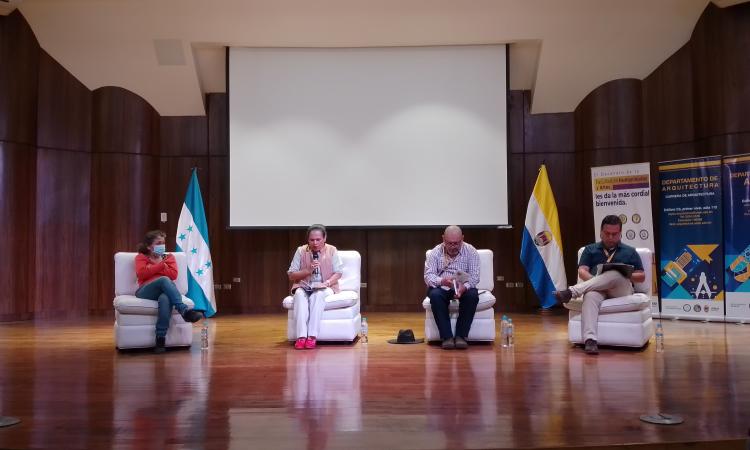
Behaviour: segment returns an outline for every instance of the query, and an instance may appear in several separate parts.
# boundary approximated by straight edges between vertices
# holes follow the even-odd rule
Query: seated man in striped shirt
[[[430,300],[432,312],[442,340],[442,349],[466,349],[468,345],[466,340],[474,317],[479,299],[476,287],[480,279],[480,260],[477,250],[471,245],[463,241],[462,231],[458,226],[452,225],[446,228],[442,236],[443,242],[431,250],[426,257],[424,275],[424,279],[427,286],[427,295]],[[449,303],[454,298],[459,300],[459,312],[455,329],[455,337],[452,331],[449,313]]]

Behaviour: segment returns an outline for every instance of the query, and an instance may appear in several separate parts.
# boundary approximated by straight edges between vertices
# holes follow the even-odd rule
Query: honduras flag
[[[212,317],[217,311],[213,287],[213,266],[209,246],[209,238],[205,213],[197,176],[197,169],[193,169],[185,200],[179,218],[176,241],[176,251],[186,253],[188,286],[187,296],[195,302],[195,310],[204,312],[206,317]]]
[[[543,308],[547,309],[555,305],[556,301],[553,295],[553,290],[563,290],[567,288],[562,249],[562,244],[557,209],[545,166],[542,164],[531,196],[528,204],[520,258]]]

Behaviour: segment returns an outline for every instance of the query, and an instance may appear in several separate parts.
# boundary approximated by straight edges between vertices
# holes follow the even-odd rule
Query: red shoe
[[[306,344],[306,338],[302,337],[303,338],[298,338],[295,342],[294,347],[295,349],[300,350],[304,349]]]
[[[308,349],[312,349],[316,348],[316,338],[314,337],[308,337],[305,343],[305,348]]]

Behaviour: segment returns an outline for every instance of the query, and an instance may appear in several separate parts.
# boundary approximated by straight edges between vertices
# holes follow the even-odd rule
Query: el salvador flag
[[[541,164],[539,174],[529,201],[522,240],[522,246],[520,258],[543,308],[547,309],[557,304],[552,291],[567,289],[567,284],[563,258],[561,237],[557,209],[545,165]]]
[[[176,242],[176,251],[186,253],[188,286],[187,296],[195,302],[195,310],[204,312],[206,317],[212,317],[217,311],[213,287],[213,266],[209,246],[209,238],[205,213],[197,176],[197,169],[194,168],[180,215],[178,224]]]

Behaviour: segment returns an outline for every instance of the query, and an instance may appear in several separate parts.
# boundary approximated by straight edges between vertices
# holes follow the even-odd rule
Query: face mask
[[[166,251],[166,246],[163,244],[159,245],[154,245],[153,248],[153,253],[157,254],[158,256],[162,256]]]

